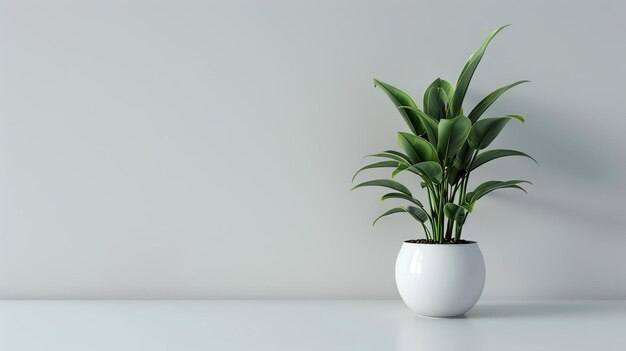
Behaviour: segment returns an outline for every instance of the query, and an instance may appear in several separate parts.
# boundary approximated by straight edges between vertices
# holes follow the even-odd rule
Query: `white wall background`
[[[392,266],[402,241],[420,233],[409,217],[390,219],[373,228],[370,221],[386,207],[377,201],[380,191],[372,189],[349,193],[351,174],[366,161],[361,156],[395,146],[395,132],[406,127],[384,94],[373,88],[372,78],[378,77],[418,95],[438,75],[454,82],[464,62],[491,30],[504,23],[514,23],[494,40],[478,71],[467,100],[468,107],[495,88],[522,78],[534,83],[513,89],[487,114],[520,113],[528,116],[526,125],[510,123],[498,145],[523,150],[537,157],[540,167],[523,159],[503,160],[483,168],[473,180],[527,178],[534,180],[529,195],[503,192],[482,201],[466,227],[466,238],[479,241],[489,267],[485,298],[626,298],[624,214],[626,154],[623,138],[626,122],[626,50],[624,46],[626,5],[620,1],[262,1],[1,1],[0,6],[0,298],[396,298]]]

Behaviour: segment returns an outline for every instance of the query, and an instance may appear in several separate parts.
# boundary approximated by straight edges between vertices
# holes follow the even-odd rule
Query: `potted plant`
[[[485,182],[470,190],[469,177],[476,169],[493,160],[509,156],[520,156],[532,158],[523,152],[506,149],[485,150],[510,120],[524,122],[524,117],[515,114],[486,118],[482,117],[485,111],[505,92],[511,88],[528,81],[522,80],[495,90],[479,102],[469,113],[465,114],[462,105],[472,77],[488,45],[494,36],[502,30],[504,26],[492,32],[483,43],[471,56],[463,68],[455,85],[438,77],[425,91],[421,110],[410,95],[391,85],[375,79],[375,86],[381,89],[392,101],[409,127],[409,131],[397,133],[397,142],[402,151],[390,150],[371,155],[385,160],[367,165],[358,170],[353,178],[365,170],[377,168],[392,168],[391,179],[370,180],[356,185],[353,189],[370,186],[386,187],[394,190],[382,196],[381,201],[394,199],[406,202],[406,206],[393,207],[375,219],[374,224],[381,218],[395,213],[406,213],[413,217],[423,230],[425,238],[404,241],[396,261],[396,281],[399,292],[407,306],[422,316],[447,317],[462,315],[474,306],[482,292],[485,280],[485,263],[477,243],[461,239],[464,225],[469,214],[475,209],[477,201],[486,195],[498,189],[517,189],[525,191],[521,185],[530,182],[523,180],[491,181]],[[409,172],[415,175],[421,188],[425,190],[425,198],[421,200],[415,197],[409,188],[394,179],[400,172]]]

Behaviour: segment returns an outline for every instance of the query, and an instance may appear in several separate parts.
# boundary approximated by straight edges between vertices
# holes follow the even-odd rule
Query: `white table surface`
[[[482,350],[626,350],[626,301],[482,301],[462,319],[434,319],[415,316],[400,300],[128,300],[29,301],[0,300],[0,350],[14,351],[25,350],[91,350],[225,350],[293,350],[375,350],[379,351],[402,350]]]

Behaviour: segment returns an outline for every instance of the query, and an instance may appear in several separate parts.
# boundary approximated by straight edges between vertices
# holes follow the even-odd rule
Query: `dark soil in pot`
[[[416,240],[408,240],[404,241],[407,243],[426,244],[434,244],[438,245],[445,244],[454,244],[452,245],[461,244],[471,244],[476,242],[474,241],[460,240],[456,241],[452,240],[444,240],[441,244],[437,241],[424,239],[418,239]]]

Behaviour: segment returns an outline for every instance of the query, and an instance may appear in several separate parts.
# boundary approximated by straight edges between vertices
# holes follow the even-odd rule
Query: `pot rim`
[[[410,239],[403,241],[403,244],[405,244],[422,245],[427,246],[439,246],[443,247],[448,246],[452,247],[459,246],[467,245],[478,244],[476,241],[466,240],[462,243],[453,244],[449,244],[429,243],[423,243],[409,242],[412,240],[416,240],[414,239]]]

